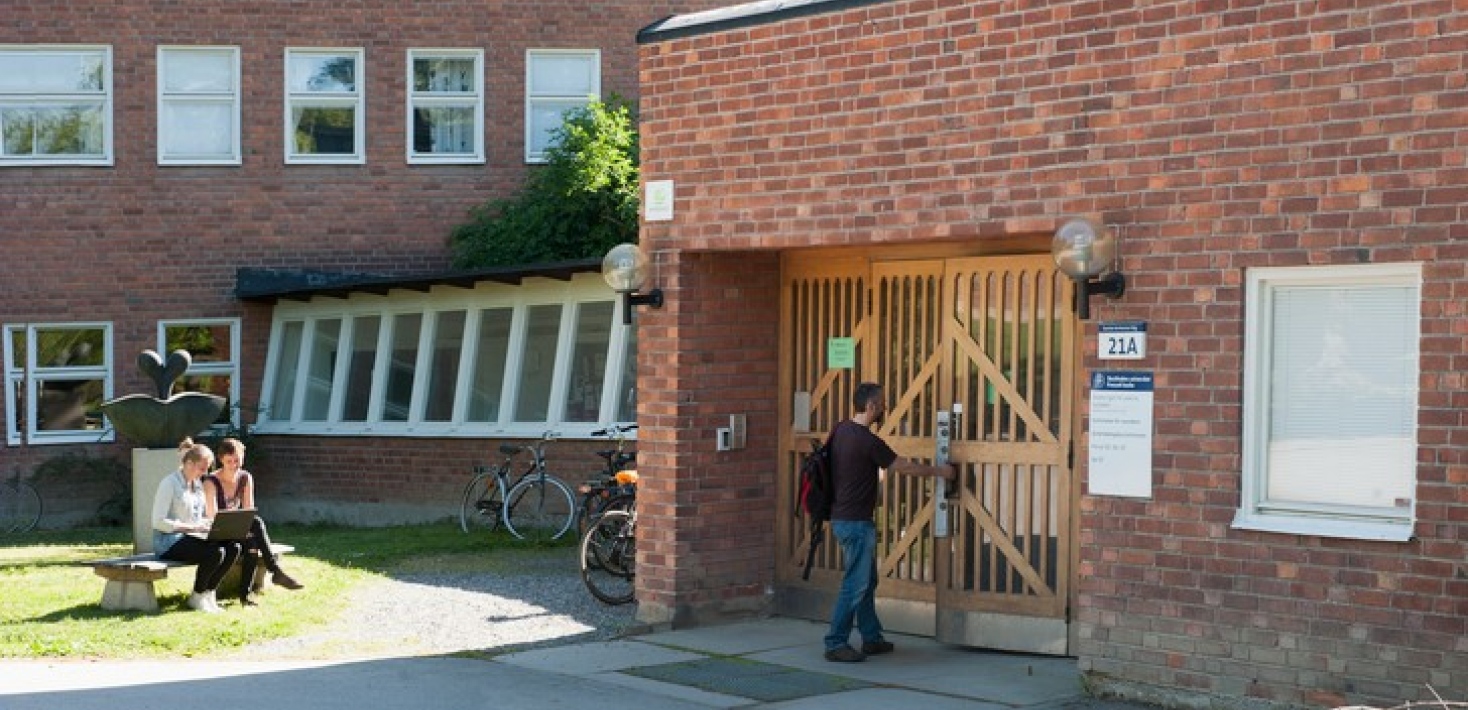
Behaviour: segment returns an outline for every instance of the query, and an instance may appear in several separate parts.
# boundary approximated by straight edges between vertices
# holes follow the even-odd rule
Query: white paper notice
[[[672,220],[674,215],[674,181],[670,180],[646,181],[644,198],[645,220],[650,222]]]
[[[1089,494],[1152,498],[1153,372],[1096,371],[1092,373],[1090,400],[1090,425],[1088,455],[1089,485]]]

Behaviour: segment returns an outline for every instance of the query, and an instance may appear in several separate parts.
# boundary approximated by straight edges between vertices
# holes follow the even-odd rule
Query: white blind
[[[1413,285],[1375,285],[1276,286],[1272,297],[1269,399],[1267,502],[1379,508],[1405,513],[1410,504],[1415,477],[1418,352],[1418,298]]]

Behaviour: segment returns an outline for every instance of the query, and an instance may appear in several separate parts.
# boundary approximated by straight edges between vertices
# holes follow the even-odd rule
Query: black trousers
[[[175,560],[197,564],[194,586],[194,593],[202,593],[216,590],[225,575],[242,553],[242,544],[238,542],[213,542],[186,535],[159,556],[164,559]]]
[[[254,579],[257,562],[263,561],[267,570],[273,573],[280,571],[277,560],[271,551],[271,543],[265,523],[261,517],[256,516],[252,523],[250,532],[243,545],[243,558],[241,562],[241,597],[247,596]]]

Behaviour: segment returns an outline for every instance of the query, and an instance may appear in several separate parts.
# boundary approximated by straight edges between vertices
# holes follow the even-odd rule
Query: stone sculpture
[[[169,354],[166,361],[155,351],[145,350],[138,356],[138,366],[155,384],[156,396],[141,394],[127,395],[104,402],[101,407],[118,434],[144,448],[174,448],[185,437],[198,433],[216,421],[225,406],[225,399],[217,395],[192,392],[170,395],[175,381],[186,372],[191,362],[191,355],[186,350],[176,350]]]

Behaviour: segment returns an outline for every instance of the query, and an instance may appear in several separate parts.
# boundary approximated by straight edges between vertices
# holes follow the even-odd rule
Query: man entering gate
[[[895,475],[928,476],[953,480],[956,470],[949,464],[935,466],[901,458],[869,428],[881,422],[887,410],[882,387],[876,383],[864,382],[856,387],[853,398],[855,415],[837,425],[830,437],[832,476],[835,493],[831,517],[831,530],[841,549],[844,568],[842,582],[825,639],[825,658],[830,662],[862,662],[866,656],[892,652],[894,645],[883,638],[883,630],[875,609],[875,591],[877,583],[876,530],[873,515],[880,492],[881,471],[885,470]],[[852,647],[848,639],[854,622],[862,639],[861,651]]]

